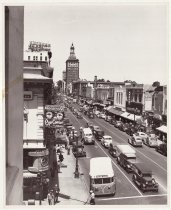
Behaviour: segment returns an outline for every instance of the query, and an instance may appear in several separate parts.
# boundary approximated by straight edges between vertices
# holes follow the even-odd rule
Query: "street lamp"
[[[43,187],[42,180],[42,175],[43,174],[39,173],[37,175],[39,187],[39,205],[42,205],[42,185]]]
[[[79,172],[78,159],[78,155],[77,157],[78,153],[78,136],[76,136],[72,138],[76,138],[76,165],[74,175],[75,173],[75,178],[79,178]]]

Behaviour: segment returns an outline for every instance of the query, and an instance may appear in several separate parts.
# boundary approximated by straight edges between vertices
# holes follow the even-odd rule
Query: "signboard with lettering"
[[[32,167],[28,167],[28,171],[33,172],[31,173],[36,173],[45,171],[49,170],[49,152],[46,148],[46,150],[33,151],[28,153],[28,155],[34,157],[33,165]]]
[[[32,52],[35,51],[50,51],[51,49],[51,45],[47,43],[38,42],[32,41],[30,41],[30,43],[28,47],[28,49],[32,51]]]
[[[24,100],[32,100],[32,91],[24,91]]]
[[[129,103],[127,100],[126,102],[126,111],[130,113],[138,115],[142,115],[143,105],[144,104],[132,102]]]

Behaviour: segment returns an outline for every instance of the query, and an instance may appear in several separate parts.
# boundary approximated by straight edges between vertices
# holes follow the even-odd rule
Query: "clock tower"
[[[66,62],[66,83],[67,87],[72,81],[75,81],[79,79],[79,61],[76,57],[75,55],[75,51],[74,51],[75,49],[73,43],[72,44],[70,48],[70,55]]]

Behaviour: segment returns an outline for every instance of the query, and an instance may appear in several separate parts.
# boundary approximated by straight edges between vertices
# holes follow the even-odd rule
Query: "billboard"
[[[30,171],[32,173],[36,173],[43,172],[49,170],[49,152],[46,148],[46,150],[33,151],[28,153],[28,155],[34,157],[33,165],[32,167],[28,167],[28,171]]]

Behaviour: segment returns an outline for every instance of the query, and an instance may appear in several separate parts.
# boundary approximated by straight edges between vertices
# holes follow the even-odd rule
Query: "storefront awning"
[[[24,172],[23,174],[23,178],[30,178],[37,177],[37,174],[32,173],[28,172]]]
[[[155,129],[162,132],[164,133],[167,133],[167,127],[163,125]]]
[[[111,106],[107,108],[107,111],[111,113],[116,115],[121,116],[121,115],[123,112],[114,108]]]
[[[31,142],[24,142],[23,147],[23,149],[45,149],[45,145],[44,147],[43,142],[41,143],[37,143],[35,140],[35,143]]]
[[[126,112],[125,112],[120,115],[120,116],[133,121],[135,120],[136,121],[141,119],[143,117],[136,115]]]

